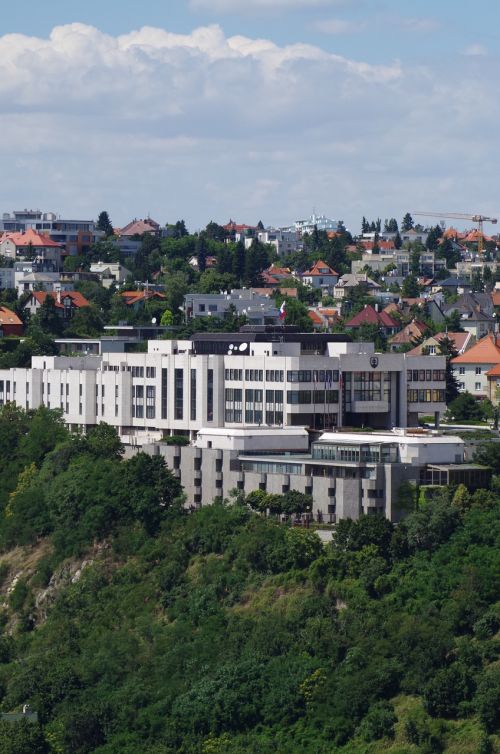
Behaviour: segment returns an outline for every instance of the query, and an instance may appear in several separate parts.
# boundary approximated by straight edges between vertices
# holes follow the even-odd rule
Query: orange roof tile
[[[500,364],[500,349],[496,344],[496,338],[490,332],[467,351],[452,360],[452,364],[472,364],[476,363],[481,364]]]
[[[0,306],[0,326],[11,325],[22,326],[23,324],[22,320],[17,316],[17,314],[6,307]]]
[[[71,290],[71,291],[54,292],[54,291],[49,292],[45,291],[33,291],[30,295],[42,305],[47,296],[51,296],[54,300],[56,308],[64,308],[64,299],[70,298],[73,306],[78,308],[90,305],[90,302],[78,291]]]
[[[14,243],[16,247],[26,247],[30,246],[37,247],[54,247],[61,248],[61,244],[54,241],[47,235],[41,234],[36,232],[31,228],[22,234],[21,232],[15,233],[6,233],[2,236],[1,241],[10,240]]]
[[[309,318],[312,320],[313,324],[323,325],[324,324],[323,320],[318,314],[318,313],[312,310],[309,310],[308,313]]]
[[[303,276],[312,276],[329,275],[338,276],[338,273],[322,260],[317,260],[309,270],[303,273]],[[321,270],[327,270],[325,271],[322,272]]]

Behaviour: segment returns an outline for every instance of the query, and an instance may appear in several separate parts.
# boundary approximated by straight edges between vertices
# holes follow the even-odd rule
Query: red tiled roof
[[[264,283],[268,285],[273,285],[278,286],[280,281],[276,278],[271,275],[267,272],[263,271],[260,276],[263,282]]]
[[[500,364],[500,349],[497,345],[495,336],[489,333],[468,350],[452,360],[452,364],[489,364]]]
[[[90,302],[78,291],[71,290],[71,291],[54,292],[54,291],[49,292],[43,291],[33,291],[30,296],[35,299],[39,304],[43,304],[47,296],[51,296],[54,300],[56,308],[64,308],[64,299],[70,298],[73,306],[78,308],[90,305]]]
[[[23,326],[22,320],[12,311],[6,307],[0,306],[0,326],[12,325],[19,326]]]
[[[494,306],[500,306],[500,291],[493,291],[491,294],[492,301]]]
[[[423,323],[414,320],[407,325],[398,333],[393,336],[390,340],[391,344],[402,344],[411,343],[415,339],[421,337],[429,329],[428,326]]]
[[[36,232],[32,229],[28,229],[25,233],[20,232],[16,233],[6,233],[1,237],[0,241],[10,240],[14,243],[16,247],[27,247],[30,245],[34,247],[52,247],[61,248],[61,244],[54,241],[47,235],[41,234]]]
[[[289,268],[279,267],[272,264],[266,271],[269,275],[275,276],[279,275],[280,276],[290,277],[292,273]]]
[[[228,223],[222,226],[226,231],[238,233],[238,232],[242,232],[246,230],[255,230],[257,226],[252,226],[244,224],[238,224],[231,219],[230,219]]]
[[[371,306],[366,306],[361,311],[345,324],[346,327],[358,327],[364,324],[369,324],[392,328],[398,328],[398,323],[384,311],[378,312]]]
[[[394,241],[390,240],[379,240],[377,243],[378,248],[383,251],[391,251],[395,249]],[[368,251],[373,249],[375,245],[375,242],[370,240],[366,240],[360,242],[364,249]]]
[[[495,366],[487,372],[486,371],[486,376],[489,378],[496,377],[500,377],[500,364],[498,364]]]
[[[155,298],[165,299],[166,296],[156,291],[148,290],[141,290],[137,291],[124,291],[119,294],[124,298],[126,305],[131,305],[139,301]]]
[[[143,235],[146,233],[157,233],[160,227],[159,224],[150,218],[146,218],[132,221],[119,231],[119,235],[124,236]]]
[[[309,318],[312,320],[313,324],[323,325],[324,324],[323,320],[318,314],[318,313],[313,310],[309,310],[308,313]]]
[[[303,273],[303,277],[306,276],[314,276],[329,275],[338,276],[338,273],[333,270],[330,266],[321,260],[317,260],[309,270]],[[322,272],[321,270],[327,270]]]

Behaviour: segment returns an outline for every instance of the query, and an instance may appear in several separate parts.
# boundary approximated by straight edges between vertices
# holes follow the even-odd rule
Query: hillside
[[[9,754],[91,754],[433,754],[483,754],[500,751],[499,576],[499,499],[484,490],[472,496],[445,491],[396,528],[379,516],[339,524],[333,545],[324,548],[313,532],[284,526],[251,512],[242,501],[214,505],[187,516],[181,507],[181,490],[160,459],[142,455],[122,461],[119,443],[110,428],[102,426],[86,439],[70,436],[55,414],[42,409],[30,415],[11,407],[0,409],[1,580],[0,695],[2,712],[16,711],[28,702],[39,714],[39,723],[0,722],[0,751]]]

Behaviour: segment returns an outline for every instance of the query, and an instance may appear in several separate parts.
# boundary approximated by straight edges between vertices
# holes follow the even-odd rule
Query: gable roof
[[[143,219],[136,219],[132,221],[119,231],[119,236],[124,236],[143,235],[147,233],[158,233],[160,227],[158,223],[150,218]]]
[[[398,324],[386,311],[377,312],[372,306],[366,305],[363,309],[350,320],[345,323],[345,327],[358,327],[364,324],[374,325],[391,328],[398,328]]]
[[[19,326],[23,326],[23,323],[16,313],[6,307],[0,305],[0,326],[11,325]]]
[[[48,295],[54,299],[56,308],[64,309],[65,307],[64,300],[68,298],[71,299],[71,305],[78,308],[90,305],[90,302],[78,291],[71,290],[73,291],[64,291],[60,292],[52,291],[49,292],[45,291],[35,291],[31,292],[30,297],[36,300],[39,304],[43,304]]]
[[[428,326],[424,323],[414,320],[408,324],[399,332],[390,338],[390,344],[404,344],[409,343],[422,336],[429,330]]]
[[[452,359],[452,364],[500,364],[500,349],[497,345],[496,337],[493,334],[489,333],[464,353]]]
[[[303,273],[303,277],[310,276],[318,276],[327,275],[338,276],[338,273],[335,271],[327,264],[321,260],[317,260],[311,268]],[[320,271],[325,270],[327,271]]]
[[[124,291],[119,294],[124,300],[127,305],[132,305],[135,303],[153,298],[165,299],[166,296],[156,291],[148,290],[140,290],[136,291]]]

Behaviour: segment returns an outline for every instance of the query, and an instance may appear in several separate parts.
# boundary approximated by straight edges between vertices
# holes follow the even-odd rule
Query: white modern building
[[[183,434],[194,440],[201,429],[257,427],[307,427],[312,430],[353,426],[386,429],[396,426],[416,426],[419,413],[435,414],[437,422],[445,409],[445,358],[441,356],[408,356],[404,354],[375,353],[373,343],[351,343],[349,336],[323,333],[299,333],[288,327],[248,327],[237,333],[198,333],[190,340],[149,340],[147,353],[106,353],[99,357],[33,356],[31,369],[0,370],[2,385],[0,403],[10,400],[26,408],[35,408],[43,403],[52,408],[62,408],[66,422],[75,427],[89,427],[104,421],[116,426],[122,436],[130,437],[140,433]]]
[[[464,463],[463,441],[458,438],[395,427],[416,427],[419,413],[434,413],[437,424],[445,407],[445,358],[441,356],[413,356],[375,352],[372,343],[352,343],[347,335],[296,332],[292,327],[248,327],[237,333],[200,333],[187,340],[149,340],[147,353],[103,352],[99,355],[33,357],[31,369],[0,370],[0,406],[9,400],[27,409],[43,405],[62,410],[66,422],[74,429],[87,429],[103,421],[116,427],[129,452],[140,446],[147,452],[162,455],[185,489],[188,505],[205,505],[235,489],[246,491],[260,489],[281,494],[292,489],[312,495],[314,517],[330,523],[342,517],[381,512],[396,522],[404,515],[409,501],[403,485],[468,483],[472,486],[484,486],[488,471]],[[173,446],[161,441],[170,435],[183,435],[190,444],[185,447]]]
[[[294,227],[301,235],[308,234],[312,234],[315,228],[319,231],[326,231],[337,232],[339,229],[339,222],[328,218],[324,215],[317,215],[314,211],[309,218],[301,220],[295,220]]]

